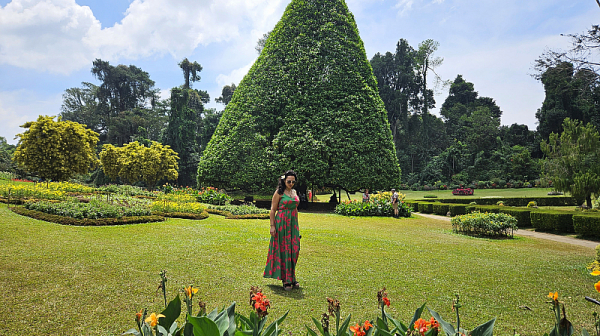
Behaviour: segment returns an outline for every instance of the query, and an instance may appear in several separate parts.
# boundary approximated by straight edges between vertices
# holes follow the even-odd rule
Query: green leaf
[[[457,332],[456,331],[452,324],[449,323],[442,319],[440,315],[432,309],[428,308],[428,309],[430,313],[434,318],[442,327],[442,328],[447,335],[448,336],[453,336]]]
[[[229,327],[227,331],[227,335],[225,336],[234,336],[235,334],[236,329],[235,312],[235,307],[236,303],[234,301],[231,306],[227,308],[227,314],[229,318]]]
[[[126,331],[121,335],[125,335],[130,334],[137,336],[141,336],[140,332],[136,329],[134,328],[132,328]]]
[[[395,319],[390,315],[386,312],[385,311],[386,318],[394,324],[395,327],[403,334],[404,334],[408,331],[408,327],[405,325],[400,321]]]
[[[493,319],[483,324],[478,326],[471,331],[470,334],[472,336],[492,336],[494,324],[497,318],[493,318]]]
[[[584,328],[582,330],[582,336],[590,336],[589,332]]]
[[[314,324],[322,336],[327,336],[322,326],[320,321],[313,317],[311,317],[312,320]]]
[[[207,315],[208,318],[214,321],[217,317],[219,313],[218,309],[216,308],[208,314]]]
[[[171,328],[172,324],[177,320],[181,313],[181,300],[178,294],[167,306],[161,313],[166,316],[158,319],[159,325],[165,328]]]
[[[306,336],[318,336],[316,332],[306,325],[305,326],[308,332],[308,335]]]
[[[219,335],[223,335],[228,332],[230,326],[230,322],[229,317],[226,310],[224,310],[221,315],[220,313],[215,321],[214,321],[217,326],[219,330]]]
[[[159,325],[158,324],[157,329],[159,334],[163,336],[168,336],[169,334],[169,333],[163,326]],[[157,336],[159,336],[158,334]]]
[[[377,327],[379,331],[384,332],[385,335],[389,334],[389,329],[388,325],[381,317],[377,317],[376,326]]]
[[[350,325],[351,313],[343,322],[340,326],[339,330],[337,330],[337,335],[340,336],[341,332],[348,333],[349,323]]]
[[[415,322],[421,317],[422,313],[425,308],[426,303],[424,303],[421,307],[416,310],[410,323],[409,322],[409,327],[410,327],[414,326]]]
[[[188,321],[193,327],[193,336],[221,336],[219,329],[215,322],[207,317],[198,317],[188,316]]]
[[[265,330],[262,335],[265,336],[270,336],[274,331],[276,328],[278,331],[278,325],[282,323],[288,315],[289,311],[282,316],[270,324]]]

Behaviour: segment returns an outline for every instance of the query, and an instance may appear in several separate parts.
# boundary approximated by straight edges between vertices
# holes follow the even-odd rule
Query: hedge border
[[[20,215],[40,220],[64,225],[81,226],[108,226],[121,225],[156,222],[161,222],[166,219],[163,217],[154,215],[152,216],[137,216],[117,218],[110,218],[88,219],[89,218],[80,219],[69,217],[55,215],[33,210],[29,210],[22,207],[12,207],[10,210]]]
[[[172,212],[153,212],[153,215],[172,218],[177,218],[195,220],[200,220],[208,218],[209,216],[208,212],[206,210],[201,213],[194,213]]]
[[[234,215],[230,212],[216,209],[210,209],[210,208],[206,210],[206,211],[211,214],[222,215],[220,216],[225,216],[226,219],[270,219],[270,214],[254,214],[238,215]]]
[[[445,198],[433,199],[417,199],[416,202],[434,202],[460,204],[468,204],[474,201],[479,205],[494,205],[499,201],[503,201],[506,206],[526,206],[531,201],[535,201],[538,206],[578,206],[577,202],[574,197],[562,196],[546,196],[544,197],[505,197],[483,198],[451,198],[443,199]]]
[[[554,231],[566,233],[571,233],[575,232],[573,221],[573,216],[576,214],[572,213],[563,211],[539,211],[532,211],[530,215],[532,226],[538,231]]]
[[[600,237],[600,213],[592,214],[573,214],[573,224],[575,232],[579,235],[583,237]]]

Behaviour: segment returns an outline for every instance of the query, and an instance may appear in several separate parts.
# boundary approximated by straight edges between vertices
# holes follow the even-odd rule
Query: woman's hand
[[[272,237],[275,237],[276,235],[276,229],[274,225],[271,225],[270,228],[270,233]]]

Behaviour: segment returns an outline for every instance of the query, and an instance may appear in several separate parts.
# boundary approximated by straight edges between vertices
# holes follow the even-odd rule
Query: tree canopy
[[[278,23],[269,36],[259,57],[236,89],[231,101],[226,107],[220,122],[199,163],[198,180],[200,185],[212,184],[221,187],[248,189],[274,188],[277,179],[283,171],[292,168],[298,172],[300,180],[316,186],[328,186],[354,190],[361,188],[386,189],[400,184],[400,173],[386,111],[378,94],[377,83],[369,63],[352,14],[343,0],[320,0],[310,1],[292,0]]]
[[[559,191],[568,192],[581,201],[585,200],[588,207],[592,207],[591,195],[597,198],[600,194],[600,136],[596,128],[590,123],[585,124],[579,121],[566,118],[562,125],[563,131],[560,135],[554,132],[550,136],[548,142],[542,140],[541,147],[547,158],[543,166],[545,174],[552,179],[554,188]]]
[[[168,145],[164,146],[156,141],[152,141],[150,147],[143,146],[139,142],[135,141],[127,144],[122,147],[116,147],[110,144],[105,144],[100,155],[100,160],[105,174],[114,180],[118,177],[129,183],[144,182],[148,188],[153,189],[158,181],[163,179],[170,180],[175,180],[178,176],[177,153],[172,150]]]
[[[60,181],[67,180],[78,174],[87,173],[90,168],[97,163],[96,150],[96,144],[98,140],[98,133],[85,128],[85,125],[70,121],[63,121],[58,117],[58,121],[54,121],[54,117],[46,116],[39,116],[37,120],[28,122],[21,126],[28,130],[16,136],[20,138],[14,156],[14,160],[27,171],[38,174],[42,178]]]

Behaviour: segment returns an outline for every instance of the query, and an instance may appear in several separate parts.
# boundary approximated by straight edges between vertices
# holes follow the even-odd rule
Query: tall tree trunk
[[[586,205],[589,210],[590,208],[591,210],[592,206],[591,194],[587,194],[586,197]]]

